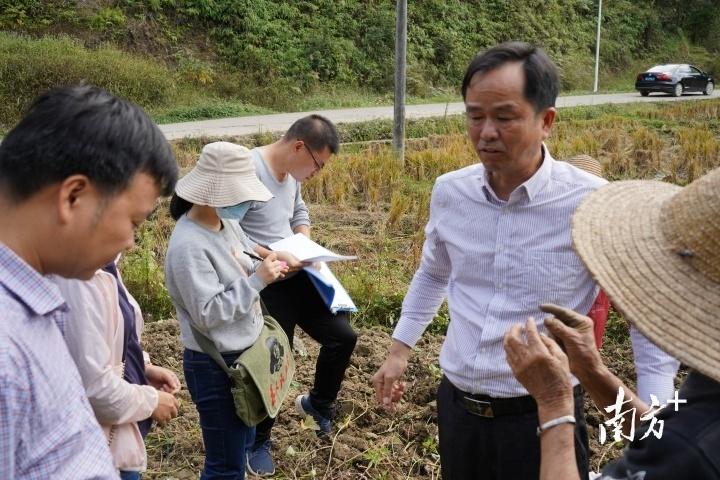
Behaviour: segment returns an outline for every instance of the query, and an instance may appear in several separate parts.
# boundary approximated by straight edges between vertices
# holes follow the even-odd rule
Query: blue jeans
[[[226,373],[206,354],[185,349],[183,359],[184,374],[189,391],[198,411],[205,448],[205,463],[200,480],[222,479],[243,480],[245,476],[246,448],[254,439],[255,429],[244,424],[236,414],[232,396],[230,380]],[[226,363],[231,364],[238,354],[223,354]]]
[[[120,479],[123,480],[141,480],[141,473],[137,471],[120,471],[119,473],[120,475]]]

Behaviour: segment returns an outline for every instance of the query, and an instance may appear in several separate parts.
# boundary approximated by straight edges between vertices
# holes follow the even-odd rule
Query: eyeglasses
[[[319,163],[315,156],[311,150],[303,140],[303,144],[309,153],[316,166],[318,170],[322,170],[324,166],[324,163]]]

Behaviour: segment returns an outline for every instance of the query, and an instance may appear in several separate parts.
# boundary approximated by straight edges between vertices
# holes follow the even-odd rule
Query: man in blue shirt
[[[56,286],[45,277],[50,274],[87,280],[100,268],[134,243],[134,231],[154,209],[158,195],[172,192],[178,173],[172,150],[153,121],[136,106],[88,85],[53,90],[39,97],[22,120],[0,143],[0,270],[0,479],[101,479],[117,478],[106,442],[87,401],[80,377],[62,337],[68,309]]]

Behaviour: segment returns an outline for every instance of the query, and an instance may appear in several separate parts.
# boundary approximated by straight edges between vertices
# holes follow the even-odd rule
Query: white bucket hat
[[[191,171],[177,182],[176,192],[179,197],[198,205],[205,205],[213,207],[224,207],[233,206],[246,201],[266,201],[274,197],[256,176],[254,161],[250,152],[246,147],[228,142],[215,142],[204,145],[197,163]]]

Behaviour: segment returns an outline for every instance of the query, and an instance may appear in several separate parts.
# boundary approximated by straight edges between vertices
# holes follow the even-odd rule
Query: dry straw
[[[720,254],[720,168],[683,188],[667,183],[651,181],[622,181],[611,184],[591,194],[578,208],[573,218],[573,239],[576,250],[596,279],[608,294],[614,305],[652,341],[675,357],[704,374],[720,381]]]

